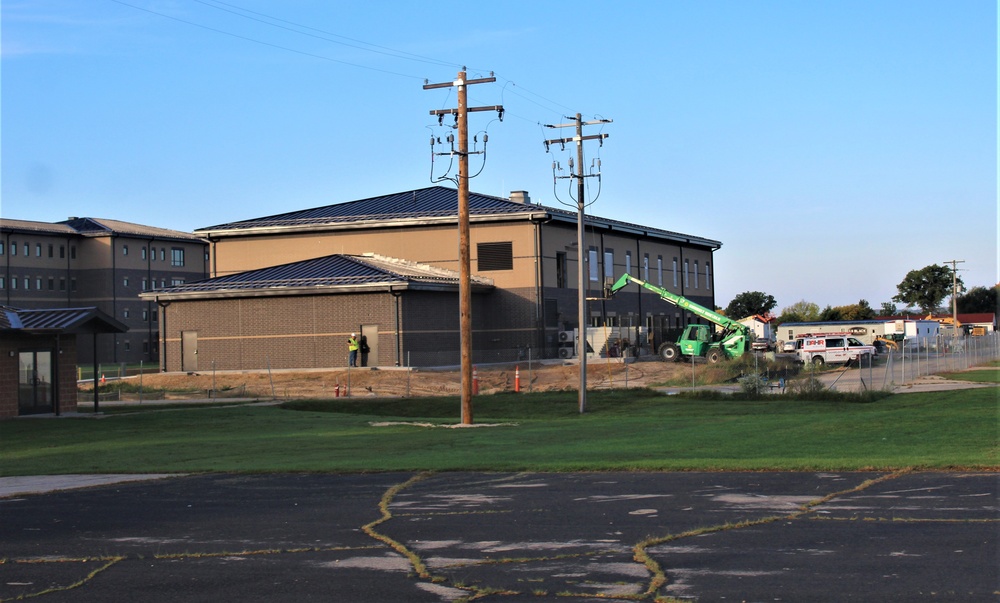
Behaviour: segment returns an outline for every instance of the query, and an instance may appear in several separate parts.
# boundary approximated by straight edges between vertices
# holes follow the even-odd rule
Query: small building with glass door
[[[77,352],[80,345],[96,345],[98,336],[108,333],[122,333],[127,331],[127,327],[94,307],[30,310],[0,306],[0,419],[26,415],[49,414],[57,415],[77,410]]]

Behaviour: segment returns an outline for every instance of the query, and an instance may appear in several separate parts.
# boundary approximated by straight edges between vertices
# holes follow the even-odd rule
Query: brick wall
[[[10,333],[5,333],[0,339],[0,419],[16,417],[19,413],[18,401],[19,391],[19,352],[23,350],[51,350],[56,387],[53,392],[54,398],[54,408],[59,414],[77,411],[76,365],[77,359],[75,336],[47,337],[39,337]]]

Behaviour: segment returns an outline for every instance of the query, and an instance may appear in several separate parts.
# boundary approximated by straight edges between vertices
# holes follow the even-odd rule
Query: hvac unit
[[[567,359],[572,358],[574,354],[572,347],[560,347],[559,350],[559,357],[563,359]]]
[[[560,331],[558,336],[559,342],[564,343],[573,343],[574,339],[574,331]]]

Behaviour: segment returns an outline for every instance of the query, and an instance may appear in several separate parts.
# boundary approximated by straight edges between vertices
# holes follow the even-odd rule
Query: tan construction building
[[[457,190],[432,187],[202,228],[193,233],[209,242],[210,281],[146,293],[142,299],[160,303],[165,370],[187,370],[185,356],[203,371],[210,345],[216,368],[264,369],[261,349],[272,346],[266,360],[272,367],[342,366],[347,362],[343,342],[351,332],[375,333],[373,362],[382,364],[445,365],[459,362]],[[473,298],[473,355],[476,362],[523,360],[529,351],[535,359],[559,357],[561,336],[577,327],[577,261],[586,262],[586,296],[600,299],[605,279],[629,273],[709,307],[715,307],[713,253],[722,243],[707,238],[587,215],[584,252],[577,249],[577,213],[532,203],[528,193],[519,191],[507,198],[470,194],[471,269],[481,284]],[[588,302],[589,327],[620,327],[649,352],[674,330],[696,320],[652,293],[635,287],[608,299]],[[426,291],[427,270],[447,270],[436,291]],[[379,273],[370,287],[360,287],[370,269]],[[396,272],[401,262],[414,266],[414,274]],[[383,259],[377,268],[362,267],[374,257]],[[234,351],[253,350],[253,360]],[[594,350],[603,354],[603,340]],[[345,265],[334,258],[354,260]],[[277,273],[264,270],[282,266]]]

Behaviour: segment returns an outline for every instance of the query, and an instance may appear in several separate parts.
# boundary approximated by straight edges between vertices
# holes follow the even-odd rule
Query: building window
[[[144,277],[141,282],[141,287],[142,291],[146,291],[148,288],[148,280]]]
[[[643,261],[643,280],[647,282],[649,281],[649,253],[644,254]]]
[[[171,265],[180,267],[185,265],[184,260],[184,249],[180,248],[171,248]]]
[[[697,289],[699,288],[699,267],[698,262],[696,259],[694,262],[694,288]]]
[[[632,265],[632,256],[630,251],[626,251],[625,258],[625,272],[631,275]]]
[[[151,261],[156,261],[157,257],[156,250],[156,248],[151,246],[150,248],[150,252],[151,258],[150,256]]]
[[[143,310],[142,313],[142,321],[144,322],[148,322],[148,310]]]
[[[153,323],[157,323],[158,321],[158,311],[153,311],[152,316],[152,321]]]
[[[41,291],[43,288],[43,279],[40,277],[36,277],[36,290]]]
[[[556,252],[556,288],[568,288],[568,273],[567,254],[564,252]]]
[[[48,290],[50,291],[54,291],[55,289],[55,284],[54,277],[49,277],[48,280]]]
[[[159,256],[160,261],[165,261],[165,248],[161,248],[159,251]]]
[[[673,280],[673,287],[676,288],[678,287],[678,258],[674,257],[672,262]]]
[[[588,264],[589,280],[593,282],[599,282],[598,265],[598,253],[597,248],[593,247],[588,250]]]
[[[129,317],[129,309],[125,308],[124,310],[123,308],[123,317],[124,319],[128,319]]]
[[[36,257],[42,257],[42,246],[40,243],[36,243]]]
[[[13,240],[10,244],[10,255],[12,256],[16,256],[17,254],[17,243]]]
[[[70,259],[75,260],[76,258],[76,246],[71,244],[70,249]]]
[[[125,340],[124,343],[124,350],[125,352],[129,352],[130,350],[130,342],[129,340]]]
[[[0,256],[2,256],[5,254],[6,250],[6,246],[2,244],[0,244]]]
[[[53,258],[54,256],[54,245],[52,244],[48,244],[48,258]]]
[[[126,277],[123,277],[123,286],[124,288],[128,288],[129,284],[129,279],[126,275]]]
[[[5,289],[6,287],[6,282],[5,277],[1,276],[0,277],[0,289]]]
[[[141,258],[142,260],[146,260],[148,256],[148,252],[146,247],[142,247],[141,250]]]
[[[705,279],[706,289],[711,291],[711,267],[709,262],[705,262]]]
[[[70,279],[70,289],[73,293],[77,291],[77,280],[75,277]]]
[[[142,346],[143,355],[144,354],[148,354],[149,352],[149,342],[148,340],[144,340]]]
[[[481,243],[477,244],[477,270],[482,271],[513,270],[513,257],[512,242],[499,242]],[[173,249],[172,253],[183,252],[183,250]]]
[[[61,245],[60,244],[59,251],[59,255],[60,259],[64,259],[65,257],[65,246]]]
[[[26,258],[30,255],[30,244],[26,242],[23,245],[23,253]]]
[[[663,287],[663,260],[662,256],[657,256],[657,283],[659,287]]]
[[[127,256],[128,254],[128,246],[126,245],[122,245],[122,254],[123,256]]]
[[[23,280],[23,287],[25,291],[30,290],[30,277],[24,277]]]
[[[66,289],[66,283],[65,278],[60,278],[59,290],[61,291],[65,291]]]
[[[684,287],[687,288],[689,287],[690,277],[690,261],[686,259],[684,262],[684,271],[683,275]]]
[[[18,287],[18,278],[16,275],[12,275],[11,278],[11,289],[15,291]]]
[[[165,278],[162,278],[161,281],[161,288],[165,288],[167,286],[167,282]]]
[[[176,286],[183,285],[186,281],[182,278],[172,278],[171,281],[171,286]]]
[[[614,253],[612,249],[605,249],[604,256],[604,274],[605,278],[614,278]]]

